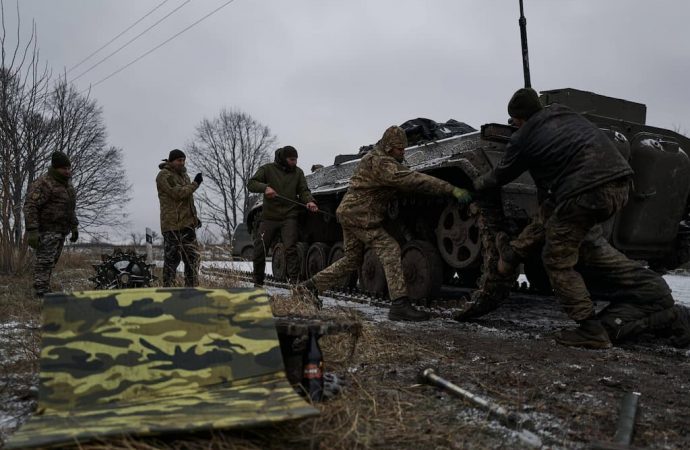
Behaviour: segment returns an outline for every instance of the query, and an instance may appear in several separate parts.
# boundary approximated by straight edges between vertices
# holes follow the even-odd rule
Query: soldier
[[[164,254],[163,285],[167,287],[174,286],[177,268],[181,260],[184,264],[184,278],[186,287],[194,287],[198,285],[198,275],[200,255],[195,230],[201,226],[193,199],[193,194],[202,182],[203,178],[201,173],[197,173],[192,183],[185,168],[186,156],[180,149],[173,149],[159,166],[160,171],[156,178],[156,182],[160,206],[160,214],[161,230],[164,240]]]
[[[428,320],[428,314],[414,308],[409,300],[401,266],[401,255],[399,243],[384,230],[383,226],[387,205],[397,191],[418,192],[436,195],[452,195],[462,202],[469,202],[472,198],[467,190],[455,187],[447,182],[428,175],[413,171],[403,165],[404,152],[408,142],[405,133],[399,126],[391,126],[384,133],[382,138],[369,153],[363,157],[351,178],[349,188],[336,212],[339,221],[342,226],[345,249],[345,256],[301,285],[301,287],[315,295],[319,292],[341,283],[347,275],[361,266],[365,246],[372,247],[384,268],[390,297],[392,301],[388,319],[417,321]]]
[[[47,173],[36,180],[29,189],[24,206],[25,224],[28,245],[35,250],[34,279],[34,285],[35,294],[39,297],[50,291],[50,283],[51,273],[60,256],[67,233],[71,231],[70,241],[75,243],[78,239],[78,221],[76,215],[76,197],[74,188],[70,182],[71,174],[71,163],[68,156],[60,151],[55,151],[51,157],[51,165]]]
[[[255,236],[253,262],[253,275],[255,286],[262,286],[265,278],[265,259],[267,251],[275,237],[279,232],[285,249],[287,276],[293,282],[297,282],[300,271],[300,263],[296,245],[298,241],[298,218],[301,208],[296,202],[304,203],[309,212],[317,212],[318,208],[308,188],[303,171],[297,166],[298,154],[297,150],[291,146],[286,146],[276,150],[274,162],[261,166],[248,182],[247,187],[250,192],[263,194],[263,203],[262,218]]]
[[[514,124],[520,128],[513,135],[502,160],[493,170],[473,181],[476,190],[485,190],[506,184],[528,169],[544,198],[538,217],[511,243],[505,233],[497,234],[497,245],[500,255],[499,272],[512,272],[531,251],[543,245],[542,259],[553,288],[567,314],[578,323],[578,328],[561,330],[555,340],[563,345],[593,348],[610,348],[612,339],[617,341],[639,333],[672,327],[682,336],[686,327],[683,311],[675,307],[668,286],[660,276],[630,260],[610,246],[603,237],[600,224],[612,217],[627,201],[632,169],[617,149],[599,129],[583,117],[564,106],[555,104],[543,109],[536,91],[526,88],[516,91],[508,105],[508,111]],[[587,276],[588,284],[605,287],[613,293],[612,304],[597,317],[583,274]]]

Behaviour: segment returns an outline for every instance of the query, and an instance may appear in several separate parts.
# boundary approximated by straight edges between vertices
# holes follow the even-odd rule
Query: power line
[[[70,83],[72,83],[104,62],[116,54],[153,28],[163,21],[176,12],[192,0],[185,0],[184,2],[160,19],[120,47],[105,57],[71,80],[70,79]]]
[[[217,8],[191,24],[179,32],[175,34],[158,45],[133,60],[129,63],[113,72],[104,78],[91,85],[86,91],[104,82],[137,62],[155,51],[204,20],[236,0],[229,0]]]
[[[114,37],[106,43],[90,54],[75,65],[70,68],[67,72],[68,73],[75,69],[91,58],[110,44],[116,40],[143,20],[170,0],[163,0],[163,1],[123,31]]]

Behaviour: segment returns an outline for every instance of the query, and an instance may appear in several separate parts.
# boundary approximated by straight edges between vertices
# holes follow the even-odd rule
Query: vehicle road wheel
[[[402,248],[402,263],[403,273],[407,288],[409,298],[414,300],[435,298],[439,295],[443,280],[444,268],[443,262],[436,248],[430,242],[419,240],[413,240],[406,243]]]
[[[344,250],[344,246],[342,242],[336,242],[331,248],[329,256],[329,266],[333,264],[344,256],[345,252]],[[357,283],[357,271],[352,271],[347,278],[339,288],[354,288]]]
[[[287,277],[287,269],[285,252],[285,248],[282,242],[278,242],[273,248],[271,264],[273,277],[274,277],[276,281],[285,281]]]
[[[240,256],[243,260],[247,261],[251,261],[253,260],[254,248],[253,246],[247,246],[242,249]]]
[[[318,242],[311,245],[307,253],[306,274],[309,279],[317,273],[321,271],[328,266],[330,247],[326,244],[322,242]]]
[[[383,297],[387,292],[387,284],[383,267],[373,249],[370,248],[364,251],[363,262],[359,272],[359,284],[361,290],[371,295]]]

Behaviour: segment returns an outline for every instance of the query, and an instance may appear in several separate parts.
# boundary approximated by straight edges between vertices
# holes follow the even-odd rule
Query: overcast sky
[[[185,146],[199,121],[216,115],[222,108],[242,110],[272,129],[280,145],[294,145],[300,152],[299,164],[307,170],[314,163],[330,164],[336,154],[355,152],[360,145],[375,142],[387,126],[420,116],[440,121],[454,118],[478,128],[483,122],[505,122],[507,99],[523,83],[518,22],[518,0],[236,0],[190,30],[92,90],[92,95],[103,108],[110,144],[123,148],[128,179],[133,186],[133,199],[127,209],[133,229],[159,228],[158,207],[155,185],[158,164],[172,148]],[[646,103],[648,124],[690,131],[690,0],[524,0],[527,19],[532,83],[537,90],[571,87]],[[36,20],[41,55],[57,73],[70,68],[154,8],[163,0],[19,0],[25,36],[31,19]],[[222,0],[193,0],[125,49],[75,82],[85,89],[226,2]],[[69,74],[74,77],[186,1],[170,0],[121,38]],[[13,12],[14,0],[4,0],[6,12]]]

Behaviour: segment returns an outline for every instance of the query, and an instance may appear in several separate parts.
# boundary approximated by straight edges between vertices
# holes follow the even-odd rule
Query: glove
[[[75,228],[71,231],[70,242],[72,242],[73,243],[77,241],[79,236],[79,233],[77,228]]]
[[[457,187],[454,187],[452,194],[459,202],[464,203],[470,203],[472,199],[471,195],[468,190]]]
[[[203,178],[202,173],[198,173],[195,175],[194,182],[195,182],[199,185],[203,182]]]
[[[27,231],[27,243],[31,248],[36,249],[37,249],[39,242],[39,234],[37,230],[30,230],[32,231]]]

